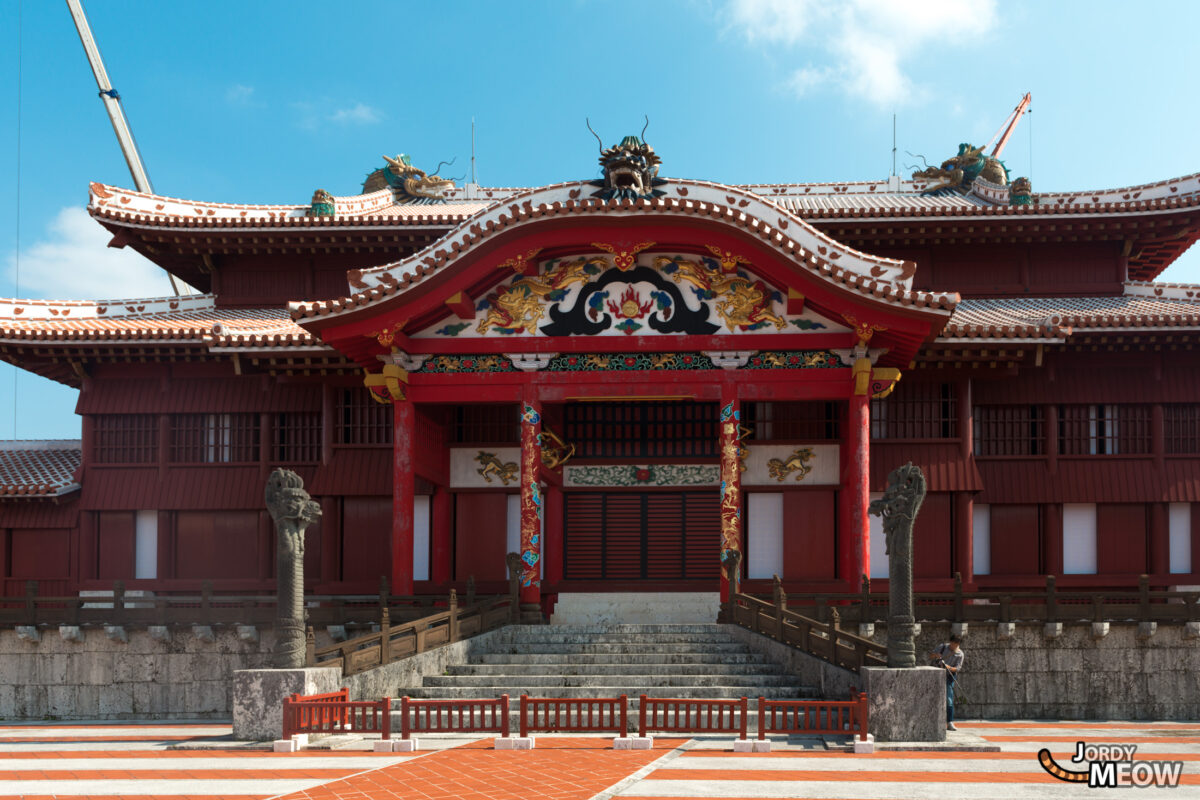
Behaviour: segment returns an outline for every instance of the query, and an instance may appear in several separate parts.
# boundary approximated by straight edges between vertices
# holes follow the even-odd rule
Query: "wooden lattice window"
[[[564,410],[564,439],[577,447],[576,456],[583,458],[613,459],[674,457],[711,458],[716,456],[719,448],[716,403],[678,402],[592,402],[567,405]]]
[[[839,438],[840,407],[836,402],[816,401],[812,402],[756,402],[743,405],[743,426],[751,430],[751,438],[757,440],[813,441],[833,441]]]
[[[1059,446],[1061,455],[1134,455],[1150,453],[1152,448],[1151,422],[1152,418],[1151,407],[1147,405],[1117,404],[1088,404],[1084,405],[1062,405],[1059,412]]]
[[[158,457],[158,419],[156,415],[144,414],[98,415],[93,417],[94,450],[93,459],[95,463],[108,464],[143,464],[156,462]]]
[[[1035,405],[1014,405],[1010,406],[977,406],[974,410],[974,447],[976,456],[1021,456],[1044,455],[1046,451],[1045,420],[1042,407]]]
[[[322,433],[321,416],[320,412],[288,412],[276,414],[273,421],[272,450],[272,461],[279,463],[308,463],[320,461],[322,444]]]
[[[339,397],[337,419],[337,443],[348,445],[391,445],[393,440],[393,407],[389,404],[382,404],[371,398],[365,389],[357,388],[345,388]]]
[[[870,409],[871,421],[871,437],[875,439],[935,439],[956,438],[957,432],[955,385],[947,383],[907,382],[901,381],[889,397],[879,400],[872,400]]]
[[[251,413],[218,414],[180,414],[171,416],[169,459],[174,463],[247,463],[257,461],[259,456],[259,415]]]
[[[1185,405],[1184,404],[1163,406],[1165,450],[1166,454],[1200,454],[1200,405],[1191,404]]]
[[[454,443],[489,444],[513,444],[519,442],[520,432],[520,416],[519,407],[515,404],[490,404],[476,405],[472,404],[454,408],[451,423],[451,438]]]

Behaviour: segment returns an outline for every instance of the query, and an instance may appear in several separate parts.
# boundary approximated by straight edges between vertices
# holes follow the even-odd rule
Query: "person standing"
[[[954,721],[955,688],[957,681],[957,675],[961,669],[964,661],[965,655],[961,648],[961,638],[956,635],[951,635],[948,641],[939,645],[929,656],[935,666],[941,666],[946,673],[947,730],[953,731],[957,730]]]

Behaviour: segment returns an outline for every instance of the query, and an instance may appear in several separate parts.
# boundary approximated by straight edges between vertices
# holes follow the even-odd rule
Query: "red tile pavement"
[[[682,739],[656,739],[654,749],[649,751],[612,751],[610,739],[557,738],[539,740],[537,748],[529,751],[494,751],[490,739],[457,748],[433,753],[411,761],[371,771],[285,796],[286,800],[339,800],[366,797],[376,800],[524,800],[534,796],[548,800],[586,800],[637,771],[686,741]]]
[[[351,757],[358,758],[368,757],[393,758],[395,754],[356,750],[331,751],[327,750],[305,750],[292,753],[273,753],[267,748],[234,750],[214,748],[215,749],[159,750],[88,750],[84,751],[64,750],[0,751],[0,769],[3,769],[3,759],[54,759],[61,758],[84,759],[161,759],[166,755],[173,759],[180,758],[261,758],[269,755],[276,758],[310,758],[317,755],[323,758]],[[155,741],[152,736],[148,741]]]

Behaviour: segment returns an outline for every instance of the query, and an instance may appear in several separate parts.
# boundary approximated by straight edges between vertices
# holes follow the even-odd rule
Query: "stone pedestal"
[[[869,729],[877,741],[926,742],[937,742],[946,740],[946,692],[944,671],[938,668],[922,667],[899,669],[880,667],[864,667],[860,672],[868,699]]]
[[[294,693],[309,694],[333,692],[340,688],[341,674],[340,669],[322,668],[303,668],[299,669],[272,669],[238,670],[233,673],[232,696],[233,735],[236,739],[261,741],[281,739],[282,735],[282,704],[284,699]]]

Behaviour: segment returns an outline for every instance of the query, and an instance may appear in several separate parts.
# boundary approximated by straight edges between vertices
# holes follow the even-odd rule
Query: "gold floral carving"
[[[505,485],[516,480],[519,467],[517,462],[504,463],[493,453],[480,450],[474,459],[482,465],[476,472],[489,483],[493,482],[493,476],[497,478]]]
[[[744,329],[764,322],[772,324],[780,331],[787,326],[786,320],[772,311],[769,290],[763,282],[726,274],[717,269],[711,269],[697,262],[681,258],[658,257],[654,261],[655,268],[674,267],[669,273],[676,283],[686,282],[709,293],[713,298],[715,310],[730,332],[740,328]]]
[[[498,269],[510,269],[515,273],[520,274],[528,272],[529,262],[537,256],[541,252],[542,248],[533,248],[523,254],[515,256],[496,265]]]
[[[736,271],[737,267],[741,265],[750,265],[750,261],[744,257],[727,250],[723,250],[715,245],[706,245],[706,249],[715,255],[720,264],[722,271],[727,273]]]
[[[627,271],[635,266],[635,258],[637,254],[653,246],[656,242],[643,242],[623,250],[623,246],[617,246],[610,244],[593,242],[592,246],[613,255],[613,264],[619,271]]]
[[[815,456],[811,448],[798,448],[786,459],[770,458],[767,463],[769,475],[778,482],[782,482],[794,472],[798,472],[795,481],[802,481],[811,471],[813,467],[807,462]]]
[[[849,314],[843,314],[843,318],[853,327],[858,340],[858,346],[866,346],[876,332],[888,330],[885,326],[872,323],[859,321],[856,316]]]

